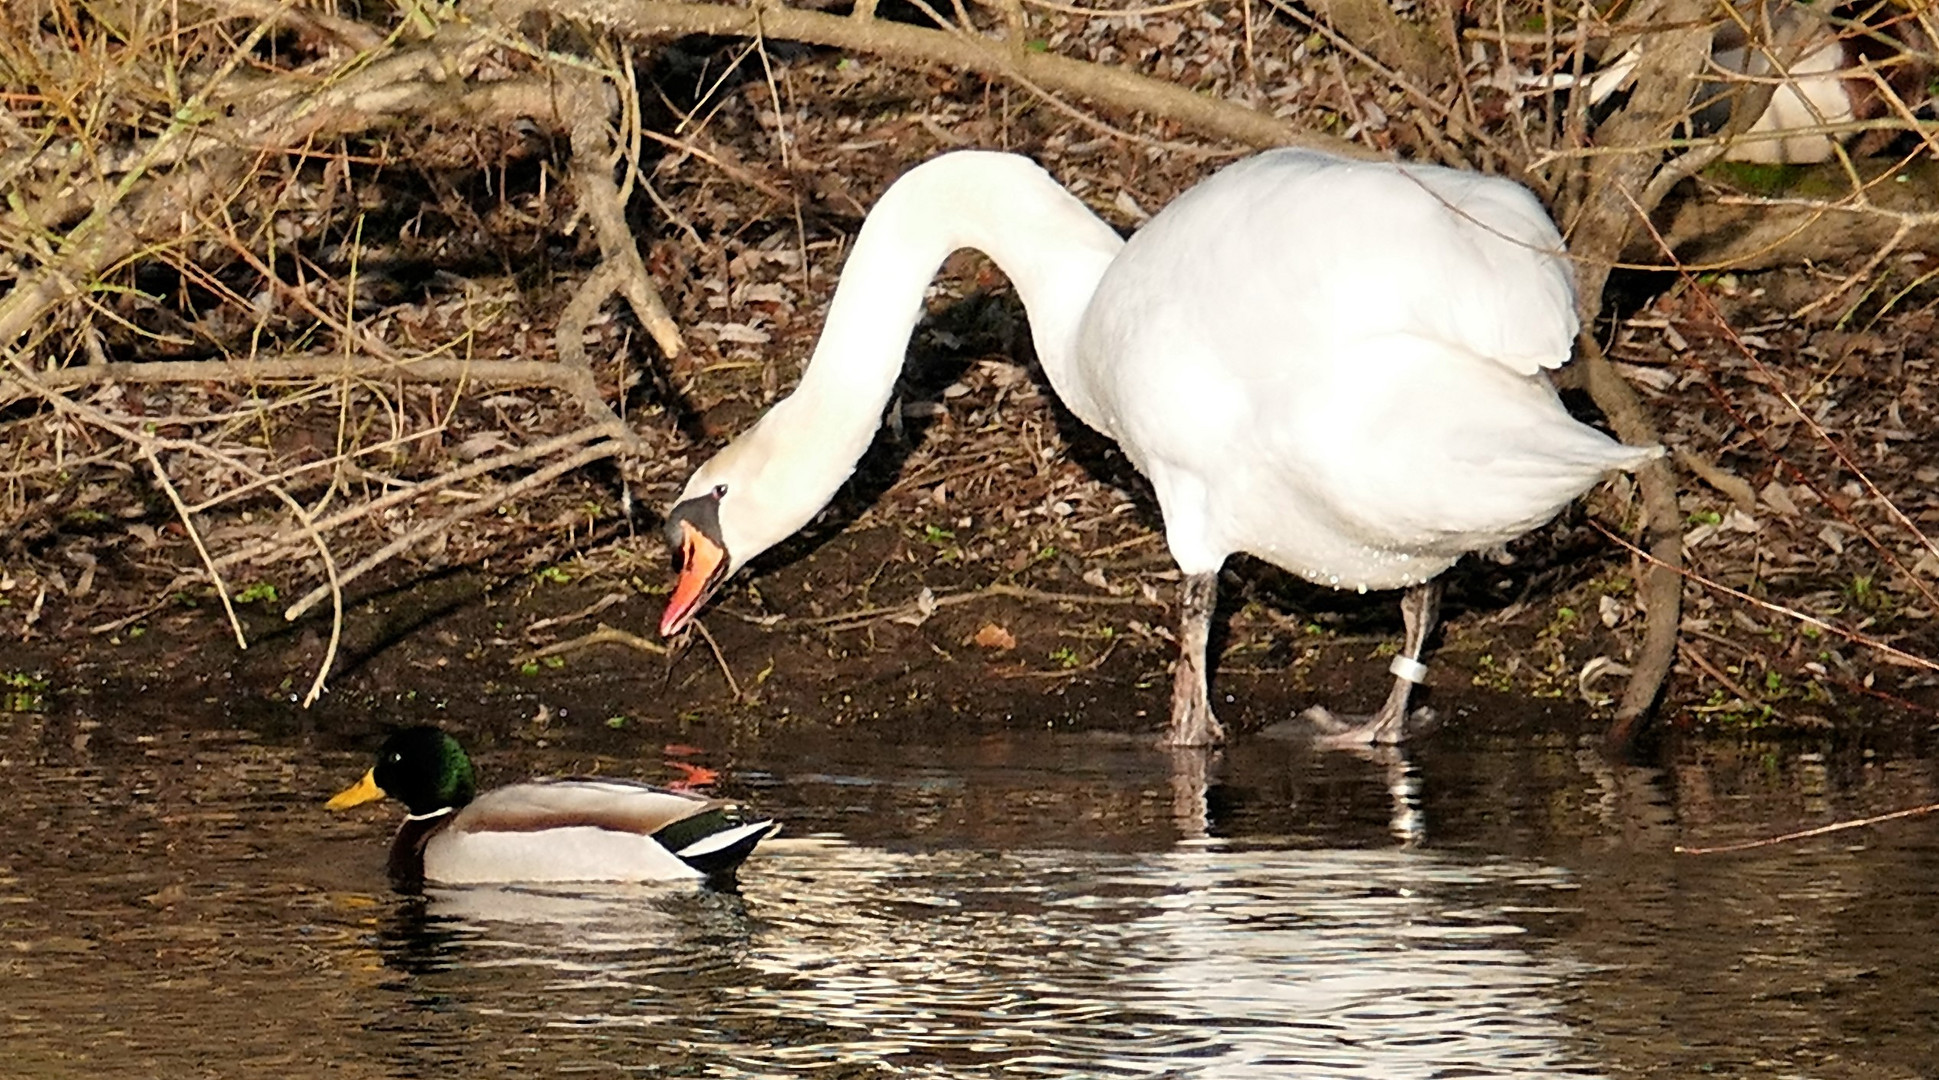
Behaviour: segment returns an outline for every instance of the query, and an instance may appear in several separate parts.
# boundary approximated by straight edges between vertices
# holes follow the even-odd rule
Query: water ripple
[[[1412,852],[1225,851],[1200,847],[1143,856],[1074,852],[900,854],[837,843],[781,844],[748,871],[745,902],[715,894],[464,890],[435,893],[424,915],[467,955],[464,978],[544,971],[523,1014],[584,1037],[645,1036],[709,1061],[713,1077],[846,1074],[883,1068],[903,1075],[960,1075],[966,1070],[1035,1077],[1300,1075],[1354,1077],[1587,1076],[1550,998],[1565,971],[1516,947],[1524,932],[1475,894],[1508,885],[1570,896],[1566,875],[1523,863],[1463,863]],[[496,1008],[512,1006],[516,988],[495,985]],[[709,1023],[696,1029],[671,1017],[703,1011]]]

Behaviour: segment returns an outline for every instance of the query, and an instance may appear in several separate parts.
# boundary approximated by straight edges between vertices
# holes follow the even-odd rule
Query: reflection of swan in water
[[[1561,875],[1526,867],[1470,866],[1399,852],[1344,852],[1251,854],[1208,851],[1176,856],[1173,868],[1205,885],[1164,901],[1147,925],[1173,959],[1123,980],[1138,991],[1165,1002],[1175,1019],[1211,1030],[1193,1052],[1205,1077],[1279,1076],[1296,1064],[1301,1076],[1346,1075],[1392,1078],[1467,1075],[1567,1076],[1564,1029],[1551,996],[1563,973],[1514,946],[1521,929],[1467,893],[1545,876],[1558,885]]]
[[[910,1076],[1181,1077],[1575,1077],[1583,1047],[1555,1015],[1569,968],[1532,950],[1506,911],[1569,902],[1566,875],[1528,863],[1466,863],[1415,851],[1239,850],[1211,840],[1161,853],[952,850],[914,853],[786,841],[743,872],[742,897],[699,890],[439,889],[388,935],[386,966],[407,973],[410,1001],[437,1003],[400,1021],[398,1055],[429,1068],[455,1049],[500,1046],[526,1068],[607,1063],[728,1078],[840,1072]]]
[[[1500,910],[1568,886],[1562,873],[1524,864],[1462,864],[1414,852],[1236,851],[1197,846],[1155,856],[1129,857],[1084,853],[888,855],[859,848],[825,854],[811,864],[771,858],[749,890],[788,897],[778,905],[761,904],[746,964],[772,977],[746,1004],[812,1018],[828,1029],[824,1039],[790,1046],[831,1060],[912,1066],[938,1060],[1046,1075],[1283,1076],[1571,1076],[1570,1036],[1552,997],[1566,970],[1516,947],[1521,932]],[[822,891],[842,881],[840,896]]]
[[[1420,847],[1427,839],[1427,823],[1421,799],[1421,778],[1402,745],[1349,748],[1351,755],[1379,767],[1392,807],[1387,831],[1405,848]],[[1169,781],[1173,824],[1181,840],[1189,844],[1207,838],[1214,831],[1209,796],[1222,755],[1191,751],[1169,752]]]

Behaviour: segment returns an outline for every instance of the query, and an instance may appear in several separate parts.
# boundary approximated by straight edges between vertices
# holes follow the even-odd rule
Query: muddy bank
[[[1157,734],[1169,704],[1173,581],[1160,543],[1135,520],[1114,556],[1083,559],[1023,536],[862,525],[793,545],[732,585],[704,617],[707,636],[692,635],[668,654],[608,641],[545,654],[602,626],[631,633],[653,646],[668,572],[657,535],[618,537],[515,577],[462,567],[364,595],[347,610],[329,693],[307,713],[296,704],[326,652],[331,619],[320,613],[286,624],[268,597],[237,606],[251,647],[240,651],[211,601],[161,610],[116,629],[94,629],[99,609],[47,603],[5,666],[19,706],[52,709],[64,698],[88,699],[92,711],[134,698],[206,701],[277,726],[293,723],[353,740],[377,726],[424,719],[541,739],[624,731],[677,740],[708,730],[756,734],[870,725],[1000,730],[1015,724]],[[1631,591],[1623,566],[1595,550],[1593,530],[1566,522],[1519,545],[1513,564],[1470,559],[1451,572],[1447,623],[1433,656],[1429,704],[1444,716],[1449,738],[1525,723],[1576,732],[1600,729],[1619,684],[1628,620],[1606,627],[1602,615]],[[1256,734],[1314,705],[1369,710],[1384,696],[1400,623],[1392,595],[1352,596],[1301,584],[1243,560],[1228,571],[1214,702],[1240,735]],[[1665,708],[1658,730],[1734,737],[1749,731],[1920,733],[1928,726],[1918,711],[1877,707],[1858,697],[1784,711],[1691,707],[1686,693]]]

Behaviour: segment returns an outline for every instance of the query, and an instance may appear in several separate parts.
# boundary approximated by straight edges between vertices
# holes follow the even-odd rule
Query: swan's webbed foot
[[[1385,704],[1372,717],[1340,717],[1321,707],[1311,707],[1300,714],[1301,719],[1313,724],[1315,745],[1324,748],[1349,749],[1397,745],[1439,726],[1436,714],[1428,708],[1408,709],[1414,685],[1424,682],[1427,669],[1420,659],[1438,616],[1441,588],[1437,581],[1413,587],[1403,597],[1401,605],[1406,637],[1401,651],[1390,666],[1396,681]]]
[[[1425,707],[1416,708],[1409,712],[1383,710],[1372,715],[1342,716],[1320,706],[1313,706],[1300,713],[1298,719],[1311,726],[1314,746],[1326,749],[1360,749],[1382,746],[1393,746],[1424,735],[1438,727],[1441,719],[1435,710]]]

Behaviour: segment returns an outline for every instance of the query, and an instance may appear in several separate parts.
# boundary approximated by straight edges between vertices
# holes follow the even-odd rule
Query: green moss
[[[1705,170],[1705,174],[1715,180],[1754,194],[1775,195],[1788,193],[1799,187],[1809,171],[1806,167],[1797,165],[1773,164],[1720,160]]]

